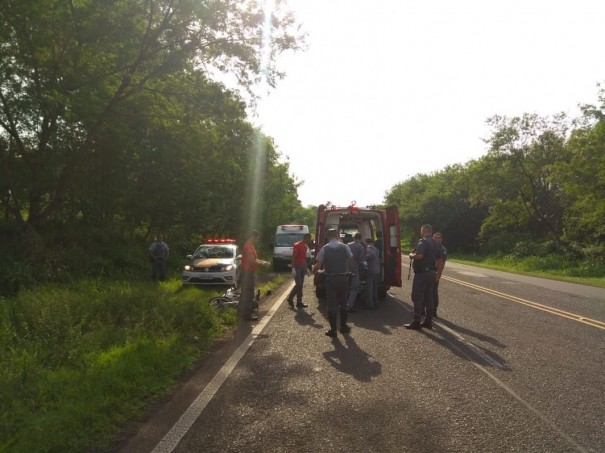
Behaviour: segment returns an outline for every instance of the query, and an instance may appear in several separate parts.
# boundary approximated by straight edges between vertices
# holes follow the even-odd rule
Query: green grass
[[[495,257],[463,256],[449,256],[448,259],[454,262],[503,271],[582,284],[605,288],[605,265],[596,260],[567,260],[557,255],[549,255],[541,257],[533,256],[521,258],[516,258],[511,256]]]
[[[126,421],[140,416],[149,402],[170,390],[174,378],[200,358],[226,326],[233,325],[236,319],[235,310],[217,312],[208,305],[207,300],[218,291],[183,288],[177,280],[155,285],[141,282],[113,282],[88,280],[68,285],[48,285],[34,290],[22,291],[15,297],[0,299],[0,451],[44,451],[81,452],[106,447]]]
[[[183,287],[179,279],[175,277],[169,281],[159,284],[143,281],[82,280],[74,283],[49,284],[21,291],[15,296],[0,298],[0,451],[37,452],[57,451],[66,452],[98,451],[106,449],[127,421],[142,417],[151,402],[170,391],[174,379],[198,361],[225,329],[233,326],[238,318],[234,309],[215,311],[206,301],[224,290]],[[288,276],[263,272],[259,276],[258,288],[263,296],[283,283]]]

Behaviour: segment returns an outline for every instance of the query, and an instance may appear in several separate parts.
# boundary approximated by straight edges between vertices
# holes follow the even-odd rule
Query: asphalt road
[[[306,310],[293,310],[286,304],[284,292],[290,285],[262,300],[260,322],[241,324],[232,337],[219,344],[168,400],[117,449],[126,452],[505,452],[605,452],[605,290],[487,270],[448,262],[440,288],[440,316],[433,330],[409,331],[402,326],[411,319],[411,279],[401,288],[392,288],[378,310],[350,314],[352,333],[334,340],[323,335],[328,325],[323,307],[316,301],[311,278],[305,283]]]

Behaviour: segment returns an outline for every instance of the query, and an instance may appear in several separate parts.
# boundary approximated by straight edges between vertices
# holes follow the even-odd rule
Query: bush
[[[587,247],[583,249],[584,254],[587,258],[589,260],[596,263],[600,263],[601,265],[605,265],[605,244],[599,244],[593,245]]]
[[[480,250],[481,254],[492,255],[503,254],[501,253],[507,254],[512,252],[517,243],[525,243],[531,241],[532,237],[530,233],[510,232],[501,232],[491,236],[481,245]]]
[[[37,285],[49,283],[68,283],[87,278],[133,279],[138,280],[147,278],[149,274],[147,255],[148,244],[138,241],[127,240],[119,234],[108,231],[87,232],[81,228],[65,227],[66,232],[50,234],[44,239],[31,232],[21,232],[5,229],[0,229],[0,253],[4,258],[0,264],[0,295],[13,296],[23,289],[33,288]]]

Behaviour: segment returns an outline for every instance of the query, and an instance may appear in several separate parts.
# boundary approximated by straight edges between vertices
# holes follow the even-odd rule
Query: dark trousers
[[[296,276],[294,277],[295,285],[288,296],[288,300],[293,301],[295,296],[298,303],[302,303],[303,293],[303,286],[306,273],[308,269],[305,262],[305,264],[295,266],[294,268],[296,272]]]
[[[433,315],[436,315],[438,306],[439,304],[439,297],[438,293],[439,281],[437,280],[435,280],[433,292],[434,292],[434,306]]]
[[[155,258],[152,263],[152,280],[156,281],[157,280],[164,281],[166,278],[166,260],[163,258]]]
[[[250,270],[242,269],[240,275],[240,279],[239,284],[241,289],[240,300],[238,306],[238,311],[241,317],[249,316],[252,312],[254,307],[254,300],[255,296],[254,292],[255,282],[255,272]]]
[[[366,299],[366,306],[372,308],[377,308],[378,304],[378,284],[380,277],[380,273],[374,273],[366,272],[366,285],[365,289]]]
[[[342,329],[347,320],[347,301],[349,289],[349,280],[348,275],[326,275],[326,297],[328,316],[331,330],[337,330],[337,322],[338,312],[340,312],[340,328]]]
[[[412,288],[412,299],[414,306],[414,319],[419,321],[424,311],[426,306],[427,319],[431,319],[434,312],[434,302],[433,293],[435,277],[435,271],[429,271],[427,272],[415,273]]]

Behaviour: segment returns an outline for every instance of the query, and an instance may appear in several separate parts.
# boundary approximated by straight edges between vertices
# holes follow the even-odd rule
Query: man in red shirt
[[[242,254],[242,258],[240,266],[240,284],[241,292],[240,301],[238,305],[238,310],[241,318],[245,320],[257,320],[258,316],[253,313],[254,303],[254,291],[256,270],[259,265],[269,266],[269,262],[258,259],[255,247],[261,237],[258,231],[253,230],[243,247]]]
[[[294,278],[295,285],[291,291],[287,299],[290,307],[294,308],[294,298],[296,295],[297,301],[296,308],[305,308],[309,306],[302,302],[304,278],[307,273],[310,272],[307,263],[307,257],[308,245],[311,240],[311,234],[305,234],[302,240],[295,243],[293,247],[292,258],[292,274]]]

